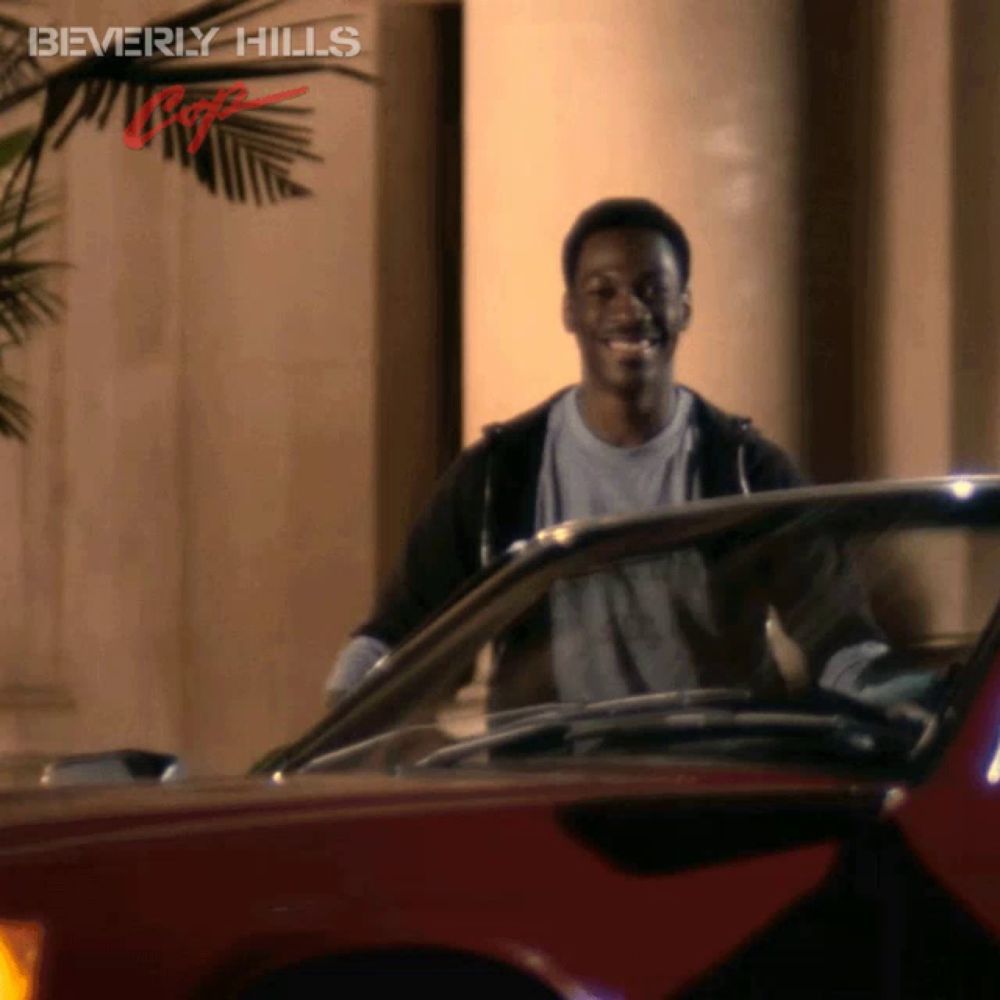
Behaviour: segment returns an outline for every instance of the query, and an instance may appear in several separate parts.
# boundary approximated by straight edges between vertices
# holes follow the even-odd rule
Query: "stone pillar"
[[[1000,193],[997,176],[1000,162],[1000,8],[987,0],[958,0],[954,5],[954,174],[952,178],[954,205],[954,293],[953,310],[955,333],[952,357],[956,399],[953,439],[954,462],[957,469],[976,471],[1000,469],[1000,285],[996,279],[1000,263]]]
[[[867,275],[873,291],[868,329],[871,340],[864,354],[869,363],[860,374],[869,413],[865,473],[878,477],[905,477],[946,474],[953,466],[954,415],[964,403],[952,376],[953,252],[953,139],[952,90],[951,3],[941,0],[913,4],[904,0],[883,0],[880,31],[879,111],[873,125],[876,145]]]
[[[955,58],[953,63],[954,151],[953,197],[954,281],[953,316],[954,328],[951,362],[954,384],[954,418],[951,425],[953,466],[957,471],[1000,472],[1000,283],[996,280],[1000,264],[1000,178],[1000,8],[987,0],[958,0],[952,5]],[[980,545],[971,559],[972,588],[979,604],[972,611],[973,621],[983,620],[996,598],[996,582],[1000,577],[1000,545]]]

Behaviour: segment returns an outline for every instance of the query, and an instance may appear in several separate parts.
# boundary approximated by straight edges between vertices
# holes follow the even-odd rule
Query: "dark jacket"
[[[480,568],[515,542],[533,536],[537,490],[549,412],[566,388],[541,405],[506,422],[486,427],[482,440],[459,455],[437,485],[434,496],[414,526],[400,564],[377,601],[372,617],[353,633],[373,636],[393,647],[437,611]],[[703,497],[707,498],[791,487],[803,481],[792,462],[779,448],[756,432],[748,419],[728,415],[694,393],[693,419],[697,427],[695,461]]]

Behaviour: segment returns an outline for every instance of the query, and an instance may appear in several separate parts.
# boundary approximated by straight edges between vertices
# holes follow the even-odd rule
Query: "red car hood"
[[[311,814],[330,820],[516,806],[543,802],[554,805],[604,798],[688,798],[712,800],[759,797],[873,802],[890,792],[889,784],[790,770],[688,764],[643,770],[634,766],[547,770],[538,773],[443,771],[398,776],[372,772],[295,776],[275,780],[259,777],[237,777],[114,786],[46,787],[0,792],[0,855],[29,841],[34,853],[47,843],[54,848],[65,836],[119,839],[130,830],[147,837],[160,825],[171,837],[179,832],[178,823],[190,832],[203,827],[283,824]]]

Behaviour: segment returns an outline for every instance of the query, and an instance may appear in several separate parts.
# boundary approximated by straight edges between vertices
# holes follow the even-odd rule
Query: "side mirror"
[[[141,750],[126,749],[87,754],[73,755],[54,759],[45,766],[41,778],[41,784],[48,786],[59,787],[95,784],[118,784],[142,781],[167,782],[183,777],[183,771],[180,759],[174,755]]]

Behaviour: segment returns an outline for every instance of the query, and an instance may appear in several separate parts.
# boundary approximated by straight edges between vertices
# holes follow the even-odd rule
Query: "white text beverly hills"
[[[102,31],[86,26],[30,27],[29,32],[29,55],[36,58],[53,57],[82,57],[112,55],[122,57],[146,57],[157,55],[176,58],[210,56],[220,28],[148,26],[110,27]],[[339,26],[324,32],[308,27],[294,31],[289,27],[236,28],[235,39],[227,38],[223,48],[239,57],[319,57],[352,58],[362,51],[359,29],[349,26]]]

